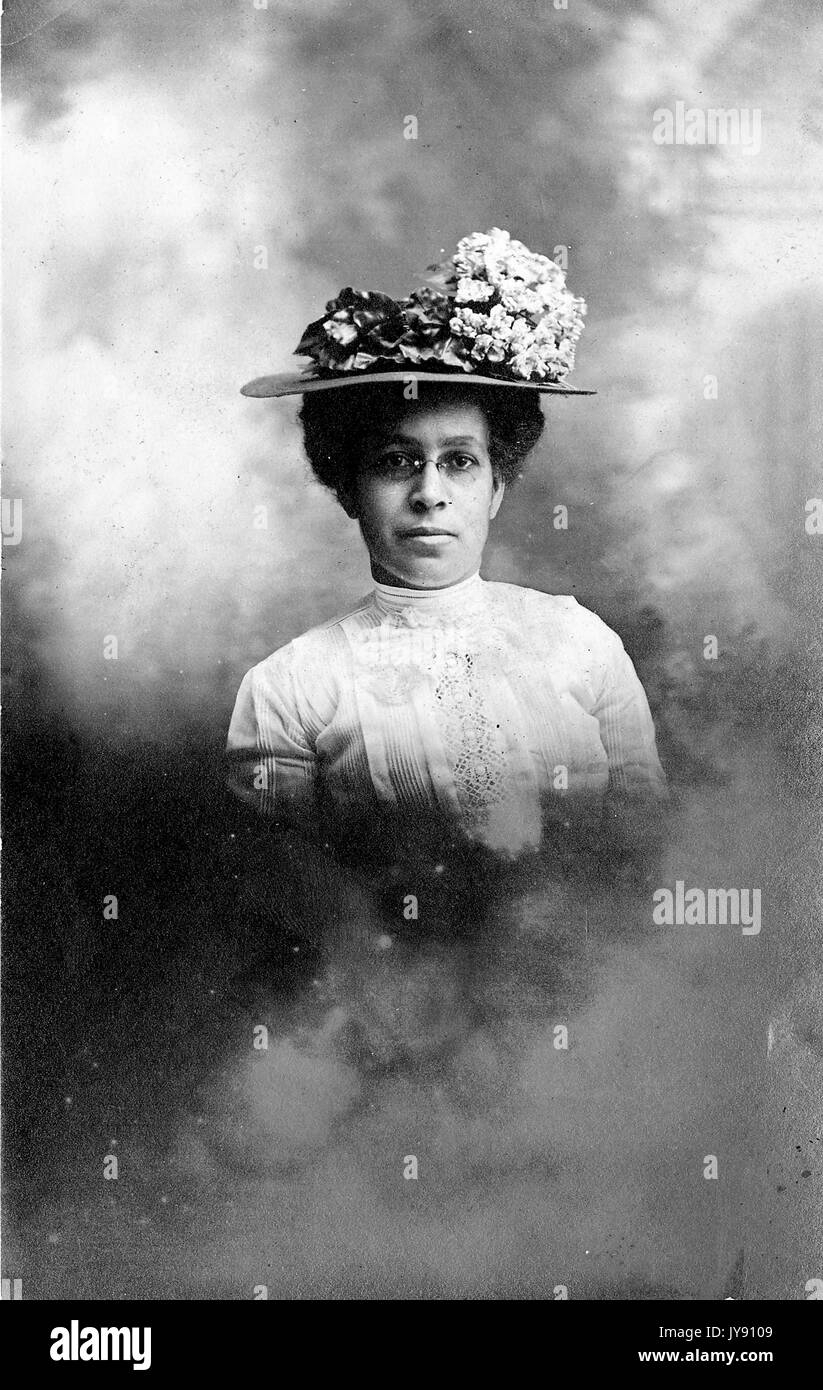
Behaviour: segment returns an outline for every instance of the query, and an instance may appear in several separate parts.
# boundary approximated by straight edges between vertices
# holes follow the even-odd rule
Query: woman
[[[511,864],[540,855],[559,868],[584,841],[598,858],[619,821],[637,837],[636,814],[657,806],[664,790],[646,695],[617,635],[575,599],[483,580],[480,569],[489,527],[544,428],[538,394],[588,395],[565,386],[586,306],[568,293],[559,267],[497,230],[465,238],[435,283],[400,302],[346,289],[306,331],[297,351],[312,356],[314,366],[302,377],[263,377],[243,388],[251,396],[303,395],[301,418],[306,451],[314,472],[358,522],[370,559],[374,588],[356,607],[295,639],[250,670],[240,686],[228,736],[232,788],[262,814],[356,868],[408,889],[461,860],[465,882],[485,885]]]

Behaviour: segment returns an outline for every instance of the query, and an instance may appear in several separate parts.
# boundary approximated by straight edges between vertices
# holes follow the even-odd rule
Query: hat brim
[[[530,381],[513,381],[457,370],[451,371],[424,371],[411,368],[403,368],[393,371],[344,373],[326,377],[312,377],[299,374],[278,374],[258,377],[242,386],[241,393],[247,397],[262,398],[302,395],[315,391],[353,386],[405,383],[410,380],[437,383],[449,382],[466,386],[474,385],[534,390],[542,393],[569,396],[587,396],[598,394],[593,390],[565,386],[561,383],[546,383]]]

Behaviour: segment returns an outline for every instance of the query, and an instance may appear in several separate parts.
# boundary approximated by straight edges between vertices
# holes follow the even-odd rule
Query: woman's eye
[[[477,463],[476,459],[472,456],[467,454],[456,454],[451,456],[451,463],[460,471],[466,471]]]
[[[414,460],[408,455],[401,452],[391,452],[379,456],[377,460],[378,466],[389,470],[402,469],[414,467]]]

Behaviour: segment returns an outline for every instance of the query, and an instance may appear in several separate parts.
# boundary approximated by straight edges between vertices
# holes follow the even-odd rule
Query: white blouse
[[[301,635],[252,668],[241,682],[228,735],[231,788],[265,815],[317,826],[317,794],[341,816],[371,802],[436,810],[459,824],[466,836],[508,857],[540,847],[548,816],[568,825],[601,809],[605,795],[660,797],[664,787],[651,716],[643,688],[618,636],[603,621],[572,598],[484,580],[478,574],[441,590],[412,590],[379,584],[349,612]]]

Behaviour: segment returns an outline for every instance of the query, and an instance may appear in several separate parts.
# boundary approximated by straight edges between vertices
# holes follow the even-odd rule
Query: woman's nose
[[[439,506],[445,506],[449,500],[444,479],[434,460],[427,460],[422,468],[415,474],[410,491],[410,499],[412,506],[421,509],[427,509]]]

